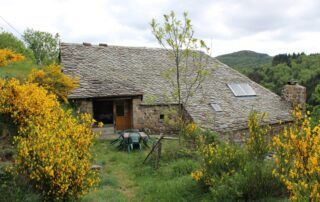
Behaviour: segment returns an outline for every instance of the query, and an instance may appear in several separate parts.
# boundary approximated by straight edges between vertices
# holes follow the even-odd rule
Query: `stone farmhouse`
[[[147,129],[158,132],[166,130],[166,126],[163,122],[166,110],[171,107],[178,107],[177,103],[169,103],[164,100],[164,93],[172,88],[162,76],[162,72],[169,68],[174,67],[174,61],[166,49],[154,48],[111,46],[106,44],[92,45],[88,43],[79,44],[61,43],[61,60],[63,72],[68,75],[80,77],[80,86],[69,95],[69,100],[77,105],[80,111],[92,114],[95,119],[104,123],[116,130],[123,130],[131,128],[138,129]],[[224,134],[240,134],[247,129],[248,116],[251,111],[266,112],[266,123],[278,126],[279,122],[286,123],[292,120],[291,116],[292,104],[304,104],[306,93],[304,87],[292,83],[284,86],[282,98],[212,57],[209,57],[208,66],[209,73],[202,85],[201,90],[191,97],[189,106],[183,106],[188,118],[202,127]],[[150,104],[145,101],[146,96],[151,96],[156,99]]]

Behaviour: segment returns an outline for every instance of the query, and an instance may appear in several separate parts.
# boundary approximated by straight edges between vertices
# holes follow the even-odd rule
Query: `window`
[[[159,122],[162,123],[164,122],[164,114],[160,114],[159,118]]]
[[[256,96],[256,94],[252,87],[247,83],[230,83],[232,84],[228,84],[228,86],[236,97],[255,96]]]
[[[215,103],[210,103],[211,107],[217,112],[222,112],[222,110],[219,104]]]

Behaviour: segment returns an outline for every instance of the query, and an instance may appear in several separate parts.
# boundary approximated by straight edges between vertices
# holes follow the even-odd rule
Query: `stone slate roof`
[[[110,46],[86,46],[79,44],[61,43],[61,60],[64,73],[72,76],[76,76],[80,77],[80,87],[68,96],[71,99],[129,95],[142,95],[155,97],[158,103],[164,103],[164,93],[172,88],[162,76],[163,71],[174,66],[174,60],[166,50],[158,48],[153,48]],[[291,121],[291,109],[290,104],[277,95],[258,84],[226,65],[221,63],[214,58],[210,57],[208,64],[209,74],[205,81],[201,90],[191,98],[190,104],[185,108],[194,121],[203,127],[212,129],[221,132],[225,132],[247,128],[247,121],[249,113],[253,110],[267,113],[266,122],[272,124],[281,122]],[[255,91],[258,96],[252,97],[235,97],[231,90],[227,85],[229,83],[248,83]],[[215,112],[209,103],[218,103],[221,107],[223,112]]]

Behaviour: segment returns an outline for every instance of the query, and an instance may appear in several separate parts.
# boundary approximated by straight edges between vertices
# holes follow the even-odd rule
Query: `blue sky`
[[[183,0],[86,0],[0,0],[0,15],[4,18],[21,33],[27,28],[51,32],[60,34],[63,42],[90,42],[94,44],[101,42],[114,45],[158,47],[157,42],[151,33],[149,23],[153,17],[161,21],[162,15],[173,10],[179,15],[184,11],[188,11],[196,32],[197,37],[205,40],[212,48],[212,56],[243,50],[251,50],[266,53],[273,55],[280,53],[301,52],[311,53],[320,52],[320,0],[314,0]],[[0,18],[0,26],[3,30],[11,32],[18,36],[4,21]]]

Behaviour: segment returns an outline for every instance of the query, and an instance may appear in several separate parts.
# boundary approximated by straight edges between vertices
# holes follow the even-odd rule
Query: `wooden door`
[[[123,130],[130,129],[132,125],[131,117],[132,115],[132,101],[130,100],[118,100],[114,102],[115,106],[115,124],[116,130]]]

